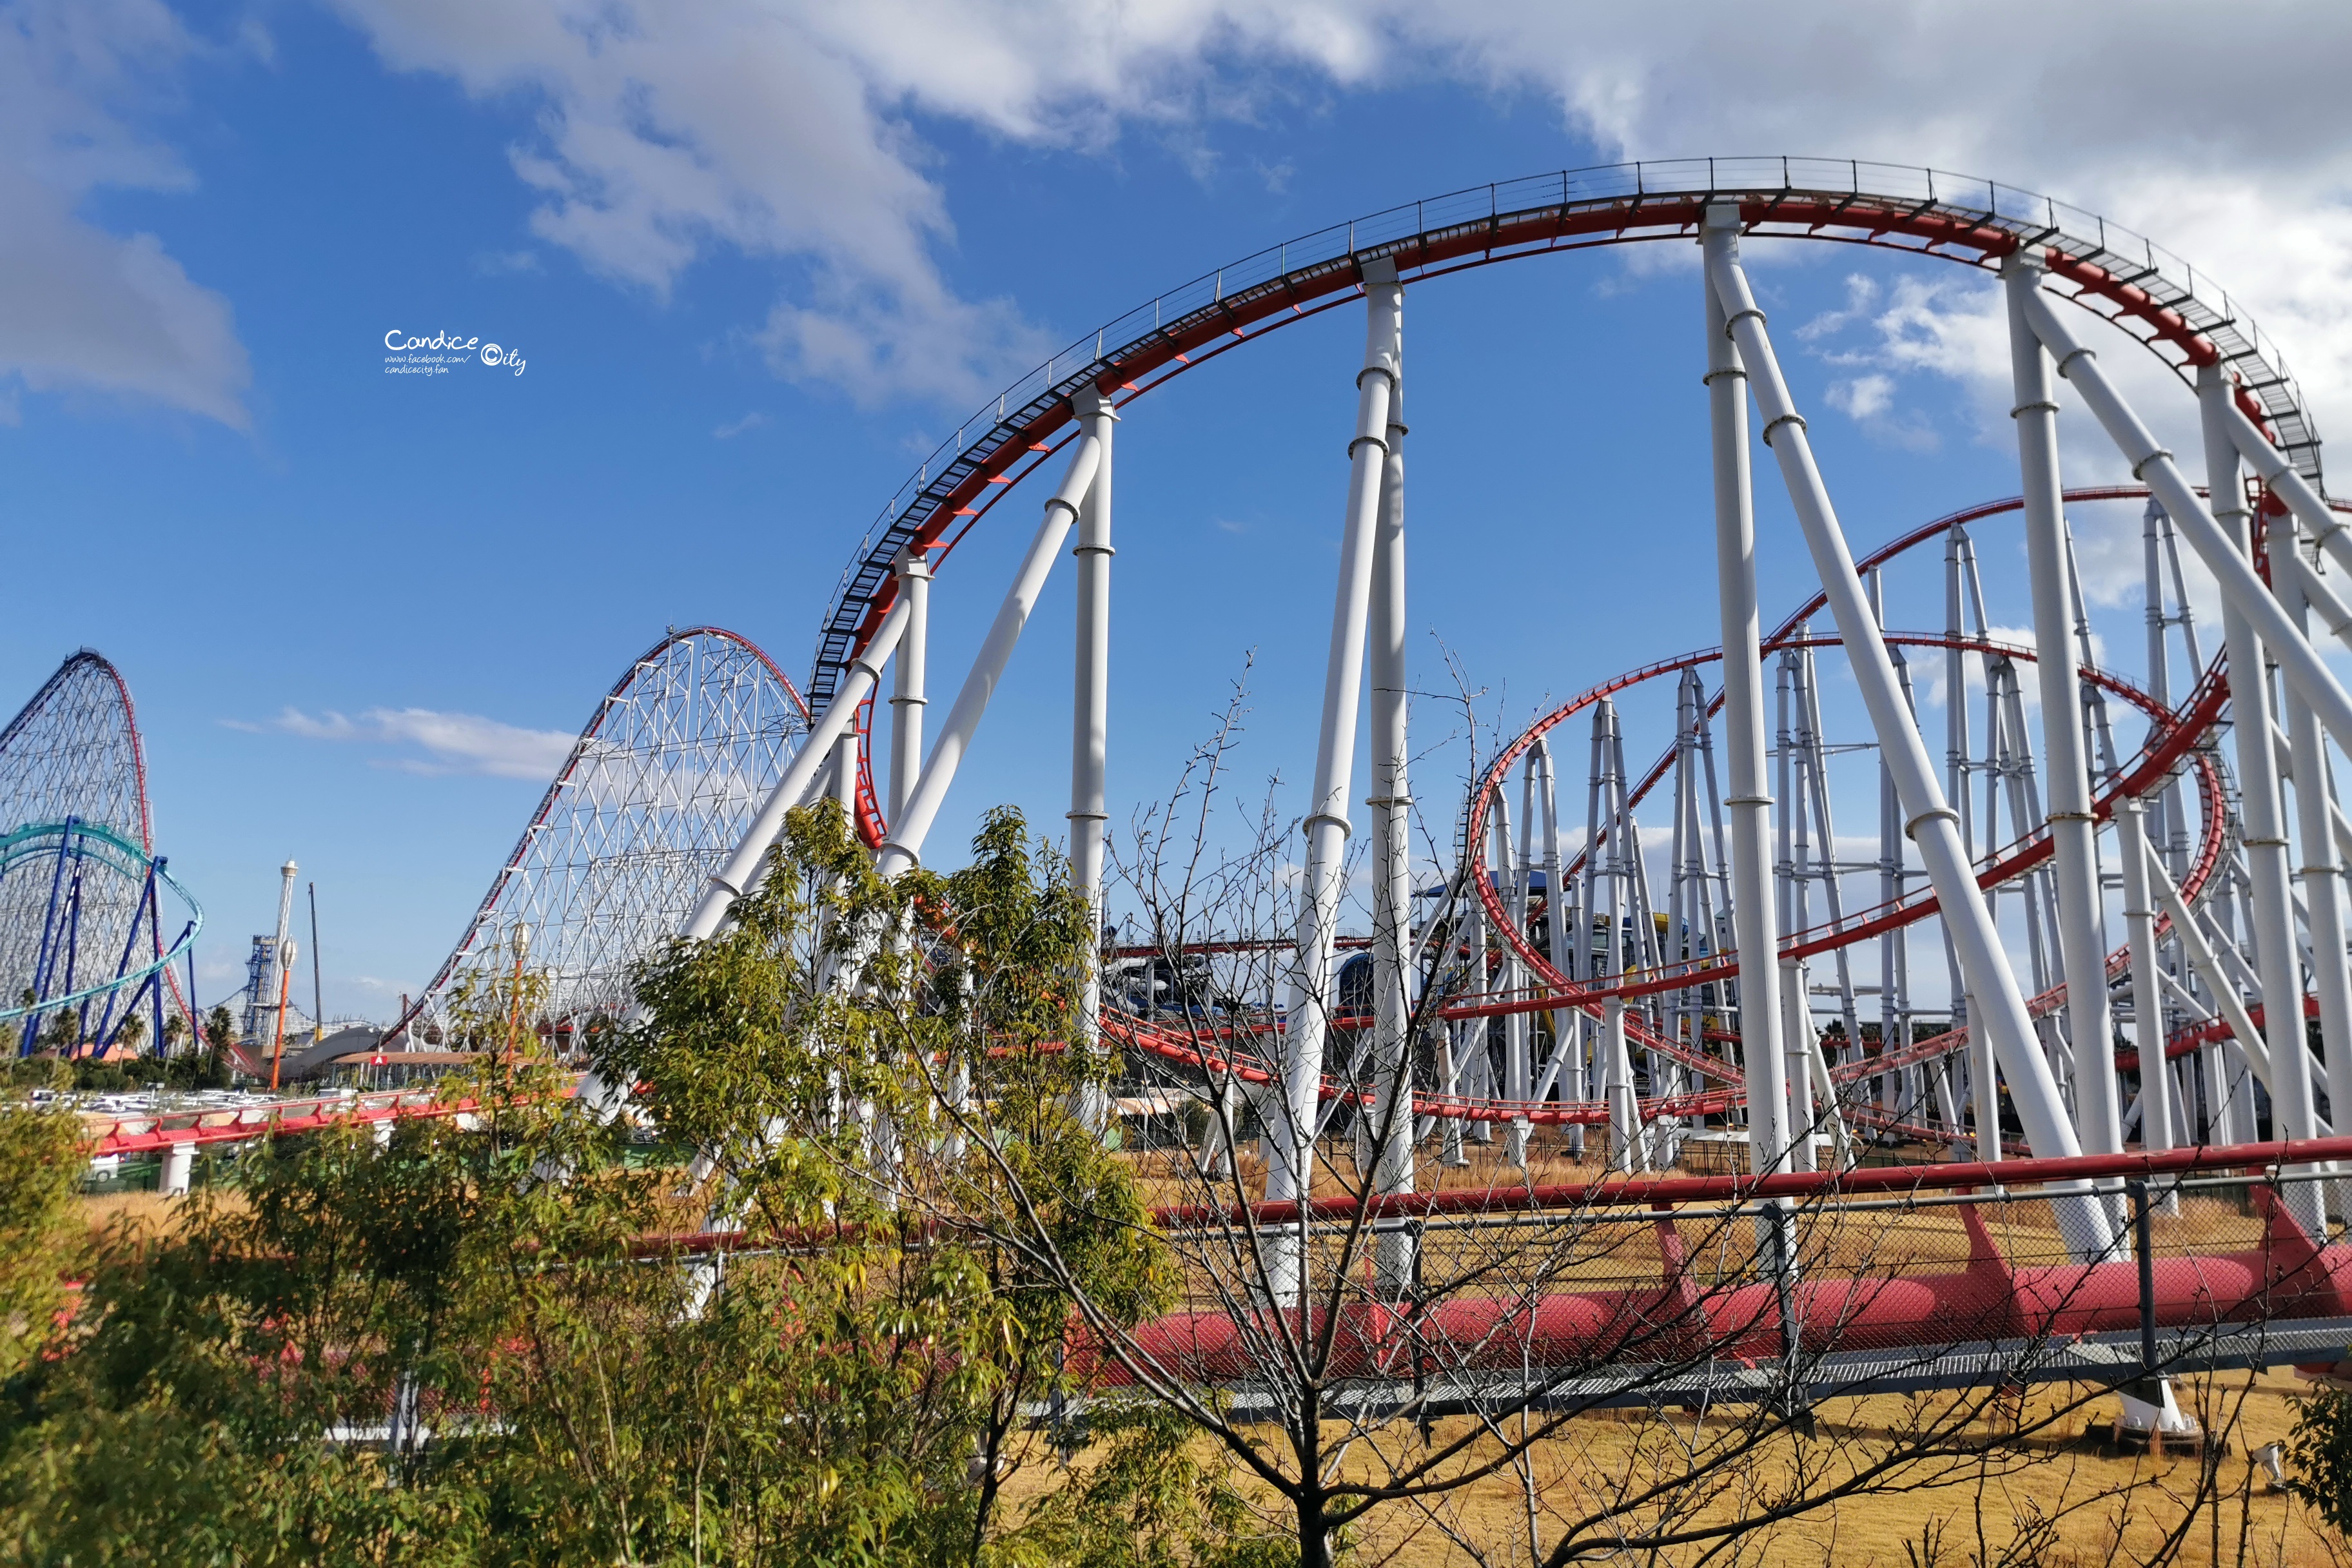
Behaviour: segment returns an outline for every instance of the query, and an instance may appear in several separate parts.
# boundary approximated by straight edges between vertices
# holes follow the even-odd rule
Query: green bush
[[[2286,1447],[2286,1457],[2294,1471],[2285,1489],[2312,1505],[2334,1530],[2352,1539],[2352,1395],[2340,1391],[2324,1391],[2298,1402],[2298,1414]]]
[[[1162,1416],[1107,1424],[1108,1463],[1070,1470],[1037,1454],[1024,1413],[1058,1391],[1070,1295],[1006,1249],[927,1232],[887,1201],[871,1147],[835,1110],[852,1094],[922,1126],[921,1065],[940,1052],[968,1061],[1029,1198],[1092,1298],[1129,1321],[1166,1308],[1171,1269],[1133,1184],[1069,1109],[1098,1058],[1020,1047],[1067,1040],[1087,913],[1051,858],[1034,855],[1015,817],[992,816],[971,873],[879,882],[832,804],[796,816],[773,872],[727,933],[667,950],[636,978],[655,1021],[605,1032],[594,1053],[607,1080],[650,1085],[665,1139],[688,1142],[717,1173],[697,1204],[725,1203],[748,1229],[829,1236],[825,1245],[739,1250],[719,1268],[647,1247],[679,1224],[677,1167],[630,1164],[628,1125],[577,1114],[552,1068],[523,1060],[450,1083],[475,1116],[401,1122],[382,1150],[366,1128],[257,1142],[224,1187],[196,1190],[168,1236],[123,1227],[100,1244],[70,1332],[52,1333],[59,1244],[27,1242],[14,1318],[39,1330],[0,1398],[0,1560],[10,1563],[877,1564],[1259,1563],[1284,1554],[1255,1534],[1237,1555],[1215,1541],[1240,1521],[1228,1460]],[[1003,1168],[978,1150],[941,1170],[923,1201],[986,1213],[1011,1202]],[[835,987],[818,962],[837,931],[903,930],[926,944],[868,954],[869,989]],[[25,1116],[0,1128],[0,1197],[34,1215],[27,1237],[54,1237],[50,1198],[7,1199],[11,1174],[54,1168],[7,1151],[10,1126],[71,1137],[70,1118]],[[1016,1518],[998,1504],[1004,1478],[1027,1464],[1085,1493]],[[497,984],[461,994],[459,1028],[495,1037],[520,1007]],[[415,1408],[431,1442],[330,1442],[334,1430],[384,1430],[394,1410]]]
[[[17,1089],[62,1089],[73,1087],[75,1080],[75,1065],[50,1053],[20,1058],[10,1064],[7,1078],[8,1087]]]
[[[51,1338],[64,1296],[63,1277],[74,1265],[68,1246],[77,1237],[75,1201],[84,1166],[75,1119],[61,1112],[32,1109],[20,1101],[0,1101],[0,1381],[14,1377]]]
[[[99,1093],[120,1092],[131,1088],[131,1079],[121,1065],[90,1058],[84,1058],[73,1063],[73,1087],[78,1090]]]

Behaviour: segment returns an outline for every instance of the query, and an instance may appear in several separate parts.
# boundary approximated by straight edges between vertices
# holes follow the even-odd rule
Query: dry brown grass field
[[[2180,1397],[2227,1446],[2213,1460],[2111,1454],[2100,1440],[2115,1404],[2088,1388],[2038,1386],[2017,1414],[2027,1435],[2007,1437],[1981,1460],[1923,1463],[1891,1493],[1854,1498],[1793,1521],[1748,1531],[1711,1562],[1798,1565],[2049,1564],[2058,1568],[2149,1561],[2181,1527],[2202,1479],[2209,1496],[2170,1561],[2192,1564],[2352,1565],[2352,1552],[2299,1500],[2272,1491],[2251,1453],[2288,1435],[2304,1382],[2284,1368],[2260,1375],[2220,1374],[2180,1385]],[[1505,1471],[1460,1491],[1431,1511],[1392,1503],[1357,1528],[1351,1563],[1427,1565],[1539,1562],[1557,1532],[1557,1521],[1603,1507],[1612,1489],[1641,1477],[1668,1475],[1698,1421],[1726,1426],[1727,1417],[1604,1412],[1574,1420],[1520,1472]],[[1822,1404],[1815,1437],[1780,1436],[1757,1456],[1756,1476],[1766,1483],[1799,1464],[1830,1474],[1883,1453],[1917,1411],[1908,1396],[1885,1395]],[[1808,1248],[1815,1262],[1875,1270],[1961,1266],[1968,1244],[1952,1209],[1890,1216],[1864,1231],[1839,1228]],[[2261,1221],[2220,1200],[2193,1200],[2178,1218],[2158,1216],[2158,1247],[2210,1250],[2254,1245]],[[1538,1151],[1527,1173],[1499,1168],[1496,1151],[1474,1144],[1470,1167],[1432,1173],[1444,1188],[1576,1181],[1597,1173],[1558,1149]],[[92,1237],[114,1226],[161,1233],[189,1210],[185,1201],[131,1192],[82,1200]],[[2019,1261],[2055,1258],[2055,1237],[2042,1205],[2019,1204],[1989,1216],[2003,1251]],[[1652,1274],[1661,1264],[1653,1225],[1639,1225],[1592,1266],[1595,1279]],[[1140,1153],[1136,1160],[1153,1201],[1200,1200],[1201,1189],[1167,1169],[1168,1154]],[[1008,1499],[1017,1509],[1046,1485],[1051,1468],[1040,1446],[1013,1479]],[[1704,1281],[1713,1224],[1685,1221],[1676,1226]],[[1742,1496],[1727,1493],[1693,1507],[1695,1518],[1728,1519],[1741,1511]],[[1254,1155],[1244,1157],[1243,1191],[1256,1189]],[[1702,1547],[1643,1563],[1696,1562]],[[1460,1419],[1437,1424],[1440,1439],[1464,1430]],[[1396,1443],[1419,1441],[1409,1427],[1399,1427]],[[2008,1422],[1969,1431],[2008,1434]]]
[[[1906,1469],[1889,1492],[1853,1498],[1792,1521],[1748,1531],[1710,1562],[1861,1564],[2122,1563],[2152,1561],[2186,1527],[2169,1561],[2189,1563],[2352,1564],[2352,1552],[2300,1501],[2273,1490],[2250,1454],[2289,1435],[2305,1382],[2284,1369],[2179,1381],[2176,1395],[2221,1442],[2211,1459],[2114,1454],[2104,1441],[2117,1402],[2085,1385],[2040,1385],[2011,1413],[1963,1428],[1969,1436],[2003,1436],[1982,1459],[1923,1461]],[[1608,1412],[1579,1418],[1538,1448],[1532,1465],[1478,1482],[1432,1510],[1398,1503],[1370,1514],[1357,1531],[1355,1562],[1407,1564],[1539,1563],[1557,1537],[1559,1521],[1596,1511],[1631,1479],[1671,1476],[1700,1416]],[[1969,1239],[1956,1207],[1801,1221],[1807,1270],[1893,1277],[1909,1270],[1958,1270],[1969,1262]],[[1952,1394],[1830,1400],[1816,1409],[1817,1436],[1776,1438],[1756,1455],[1750,1484],[1769,1486],[1801,1463],[1818,1479],[1884,1456],[1927,1407],[1951,1409]],[[1570,1290],[1657,1280],[1664,1265],[1656,1215],[1592,1229],[1549,1277]],[[2153,1221],[2158,1255],[2237,1250],[2261,1246],[2263,1222],[2231,1193],[2190,1195]],[[1424,1172],[1424,1189],[1513,1188],[1593,1179],[1600,1170],[1539,1141],[1525,1173],[1501,1166],[1499,1145],[1469,1145],[1467,1167]],[[1982,1209],[1992,1240],[2012,1265],[2066,1260],[2047,1204],[2012,1202]],[[1674,1222],[1700,1289],[1736,1279],[1746,1241],[1719,1220],[1681,1218]],[[1137,1157],[1154,1202],[1202,1201],[1203,1189],[1161,1152]],[[1475,1267],[1492,1240],[1431,1234],[1432,1263]],[[1692,1518],[1726,1521],[1742,1512],[1747,1495],[1727,1489],[1691,1507]],[[1262,1167],[1245,1152],[1239,1190],[1256,1192]],[[1706,1548],[1696,1546],[1641,1562],[1696,1562]],[[1705,1418],[1718,1432],[1737,1426],[1736,1415]],[[1465,1426],[1440,1422],[1439,1437]]]
[[[1748,1530],[1706,1560],[1715,1563],[1962,1568],[2075,1568],[2158,1561],[2167,1541],[2188,1526],[2169,1563],[2258,1568],[2315,1568],[2352,1563],[2352,1552],[2300,1500],[2271,1490],[2250,1453],[2287,1435],[2302,1383],[2285,1372],[2203,1380],[2179,1395],[2229,1439],[2206,1481],[2198,1458],[2111,1455],[2101,1440],[2114,1401],[2102,1399],[2042,1432],[2006,1442],[1980,1461],[1923,1465],[1895,1491],[1851,1499],[1790,1521]],[[1557,1538],[1558,1520],[1603,1507],[1612,1487],[1674,1463],[1676,1431],[1687,1437],[1693,1422],[1605,1412],[1574,1421],[1558,1440],[1540,1446],[1527,1474],[1499,1473],[1426,1511],[1401,1502],[1373,1511],[1357,1527],[1349,1564],[1405,1568],[1540,1563]],[[1818,1409],[1815,1438],[1780,1437],[1760,1457],[1764,1471],[1784,1473],[1797,1461],[1818,1466],[1865,1461],[1908,1416],[1904,1395],[1828,1402]],[[1034,1450],[1007,1491],[1017,1509],[1048,1485],[1049,1460]],[[2081,1403],[2088,1390],[2048,1387],[2032,1394],[2022,1414],[2029,1427],[2062,1405]],[[1705,1545],[1614,1560],[1656,1567],[1700,1561]],[[1693,1517],[1725,1521],[1739,1512],[1739,1498],[1725,1497]],[[1462,1431],[1460,1421],[1437,1424],[1439,1441]],[[1269,1494],[1256,1498],[1270,1524],[1277,1521]],[[2191,1514],[2190,1502],[2202,1483],[2209,1499]]]

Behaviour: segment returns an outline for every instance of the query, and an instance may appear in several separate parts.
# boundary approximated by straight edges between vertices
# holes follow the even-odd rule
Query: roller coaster
[[[1422,1213],[1475,1144],[1524,1174],[1544,1142],[1622,1186],[1714,1161],[1725,1202],[1799,1179],[1827,1193],[1869,1160],[1970,1161],[2042,1183],[2068,1268],[2116,1267],[2126,1215],[2103,1182],[2175,1157],[2281,1177],[2273,1239],[2326,1279],[2281,1310],[2342,1344],[2347,1296],[2329,1115],[2352,1103],[2352,995],[2342,887],[2352,829],[2335,797],[2327,745],[2352,750],[2352,699],[2326,659],[2326,637],[2352,644],[2352,529],[2323,490],[2320,442],[2294,377],[2238,300],[2155,243],[2036,194],[1939,172],[1859,163],[1771,159],[1630,163],[1510,181],[1408,204],[1265,248],[1109,321],[1003,391],[918,467],[857,545],[825,611],[803,689],[731,633],[678,633],[636,661],[601,707],[411,1024],[487,963],[545,968],[550,1029],[627,1008],[626,965],[660,938],[719,931],[797,805],[837,797],[887,878],[917,865],[1060,553],[1073,553],[1077,592],[1068,858],[1100,931],[1106,905],[1114,432],[1154,392],[1286,327],[1338,310],[1364,317],[1329,641],[1293,929],[1171,935],[1140,960],[1202,974],[1216,1012],[1122,985],[1109,959],[1087,977],[1084,1035],[1123,1054],[1129,1077],[1217,1107],[1197,1159],[1230,1171],[1242,1125],[1256,1131],[1265,1223],[1307,1225],[1338,1159],[1370,1174],[1357,1205]],[[1505,740],[1468,779],[1438,888],[1415,888],[1406,603],[1404,298],[1486,266],[1660,242],[1696,249],[1687,354],[1710,431],[1715,644],[1594,682]],[[1743,247],[1796,242],[1872,246],[1995,279],[2010,337],[2020,493],[1932,521],[1856,558],[1742,258]],[[961,542],[1033,479],[1041,515],[978,653],[935,724],[928,659],[929,599]],[[2080,518],[2122,508],[2140,523],[2145,658],[2104,663],[2075,553]],[[1757,596],[1756,440],[1783,485],[1819,591],[1766,630]],[[2187,458],[2163,448],[2080,329],[2085,311],[2168,371],[2203,437]],[[2067,488],[2060,462],[2061,382],[2083,426],[2113,445],[2133,483]],[[2180,1317],[2243,1315],[2278,1279],[2242,1259],[2236,1296],[2195,1295]],[[1279,953],[1278,995],[1216,977],[1234,953]],[[1344,867],[1357,828],[1370,829],[1370,899],[1351,921]],[[1561,784],[1570,738],[1586,749],[1581,834]],[[1992,1266],[1975,1252],[1951,1299],[1984,1304]],[[2006,632],[1993,609],[2017,586],[2032,630]],[[1277,1294],[1308,1268],[1304,1241],[1273,1265]],[[1204,1326],[1169,1324],[1159,1343],[1201,1349]],[[2001,1311],[2040,1288],[2000,1274]],[[2013,524],[2021,550],[1980,548]],[[1670,736],[1645,767],[1636,741]]]
[[[48,1046],[71,1056],[134,1044],[156,1055],[164,1051],[166,1005],[175,1019],[188,1016],[173,968],[187,958],[203,921],[200,907],[153,851],[142,746],[128,687],[110,661],[86,647],[67,658],[0,733],[0,1019],[22,1056]]]

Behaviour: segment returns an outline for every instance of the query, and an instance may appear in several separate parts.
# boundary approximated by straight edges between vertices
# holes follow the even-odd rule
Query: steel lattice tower
[[[709,875],[743,835],[760,804],[783,773],[806,730],[806,710],[796,689],[761,648],[729,630],[698,627],[669,635],[635,661],[599,704],[452,954],[405,1018],[437,1016],[468,973],[504,970],[515,962],[520,928],[526,965],[550,982],[546,1016],[561,1021],[618,1011],[628,1003],[628,967],[674,933]]]
[[[142,757],[127,687],[110,662],[86,647],[67,658],[0,734],[0,831],[74,819],[110,830],[150,850]],[[58,887],[56,855],[12,858],[0,866],[0,1005],[15,1005],[34,983],[51,899],[71,891]],[[103,875],[81,879],[80,943],[110,965],[122,943],[140,889],[138,883]]]

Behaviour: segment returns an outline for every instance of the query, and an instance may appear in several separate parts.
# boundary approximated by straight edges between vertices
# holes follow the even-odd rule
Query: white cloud
[[[542,195],[533,229],[604,274],[661,297],[698,256],[717,246],[805,262],[813,281],[781,299],[759,340],[783,374],[840,383],[864,399],[906,395],[964,398],[1037,351],[1038,336],[1011,302],[964,300],[942,278],[939,254],[953,242],[947,188],[912,117],[943,116],[1016,144],[1101,152],[1137,126],[1211,172],[1220,156],[1208,131],[1256,119],[1287,71],[1342,89],[1435,78],[1551,99],[1566,124],[1613,155],[1794,151],[1933,163],[2043,189],[2147,231],[2236,288],[2326,405],[2352,389],[2352,124],[2336,112],[2336,67],[2352,48],[2352,8],[2309,2],[2232,12],[2231,48],[2200,55],[2190,100],[2165,97],[2179,79],[2179,40],[2210,31],[2215,13],[2195,0],[2152,0],[2121,30],[2100,10],[1998,0],[1858,9],[1839,0],[1802,0],[1768,10],[1708,0],[1664,21],[1654,9],[1516,0],[1435,7],[1397,0],[1307,0],[1275,8],[1213,0],[873,0],[859,5],[740,0],[659,7],[632,0],[535,0],[492,7],[460,0],[337,0],[394,68],[446,73],[479,97],[527,92],[542,107],[537,133],[511,154],[516,174]],[[1918,300],[1900,338],[1921,368],[1949,373],[1986,315],[1963,292]]]
[[[416,709],[372,709],[353,718],[330,710],[313,717],[289,706],[272,722],[275,729],[309,739],[361,742],[420,751],[425,754],[392,757],[378,764],[425,775],[474,774],[539,781],[551,780],[572,749],[575,738],[568,733],[525,729],[476,715]]]
[[[719,425],[712,432],[714,438],[724,440],[730,439],[747,431],[765,426],[769,422],[763,413],[751,410],[740,418]]]
[[[1048,351],[1046,339],[1008,302],[961,300],[943,282],[933,250],[952,239],[943,191],[921,169],[929,160],[900,117],[922,86],[891,73],[918,67],[924,84],[950,76],[992,77],[1011,58],[1004,43],[952,16],[894,16],[890,7],[822,9],[745,3],[660,7],[559,0],[488,8],[457,0],[341,0],[394,68],[448,74],[478,97],[530,93],[541,106],[537,134],[509,153],[515,174],[541,197],[530,226],[540,239],[569,249],[594,272],[662,300],[698,257],[715,247],[809,263],[809,286],[779,302],[756,340],[779,374],[840,384],[864,402],[907,395],[972,403]],[[1031,140],[1062,139],[1003,89],[982,94],[974,81],[954,90],[946,108]],[[971,52],[950,61],[951,38]]]
[[[1938,449],[1941,440],[1935,429],[1916,410],[1897,407],[1895,378],[1882,372],[1872,372],[1850,379],[1832,381],[1823,390],[1824,401],[1849,416],[1875,442],[1916,452],[1927,452]]]
[[[178,408],[245,429],[250,366],[226,299],[193,281],[152,233],[110,233],[81,216],[84,200],[101,188],[187,191],[194,181],[173,152],[142,134],[124,106],[164,96],[167,73],[196,47],[161,0],[21,0],[0,6],[0,374],[36,393],[87,394]]]
[[[1831,403],[1858,421],[1870,421],[1886,413],[1893,404],[1894,382],[1890,376],[1875,373],[1832,384],[1825,395]]]
[[[1448,79],[1503,95],[1542,94],[1570,128],[1613,156],[1794,151],[1933,163],[2045,190],[2148,233],[2225,283],[2289,354],[2323,416],[2352,396],[2352,128],[2337,111],[2336,66],[2352,49],[2352,8],[2305,0],[2232,12],[2231,48],[2199,57],[2193,108],[2149,112],[2179,78],[2179,40],[2211,28],[2210,5],[2154,0],[2123,30],[2095,8],[1927,0],[1891,11],[1808,0],[1768,11],[1704,0],[1667,25],[1643,9],[1502,0],[1476,6],[1427,6],[1399,0],[1307,0],[1276,8],[1216,0],[873,0],[859,5],[751,0],[656,6],[641,0],[333,0],[394,68],[444,74],[480,99],[523,100],[537,112],[508,162],[539,200],[531,230],[604,277],[661,300],[699,257],[720,248],[794,264],[772,309],[748,334],[780,375],[841,385],[863,403],[908,395],[967,405],[1042,356],[1051,341],[1014,300],[964,298],[942,269],[955,239],[944,166],[916,128],[921,117],[955,121],[1008,143],[1099,154],[1140,129],[1212,179],[1234,134],[1294,89],[1285,75],[1343,90]],[[161,0],[0,1],[0,374],[31,389],[147,400],[243,426],[249,367],[225,300],[189,278],[153,236],[102,230],[82,210],[100,189],[189,190],[194,175],[132,113],[170,99],[174,70],[208,49],[270,57],[268,35],[248,20],[229,45],[195,41]],[[1991,289],[1959,277],[1849,306],[1877,334],[1876,357],[1835,395],[1874,412],[1879,437],[1919,445],[1934,433],[1906,410],[1903,374],[1953,375],[1998,401],[1999,314]],[[1290,167],[1253,146],[1235,157],[1279,191]],[[485,251],[485,270],[530,268],[533,251]]]

